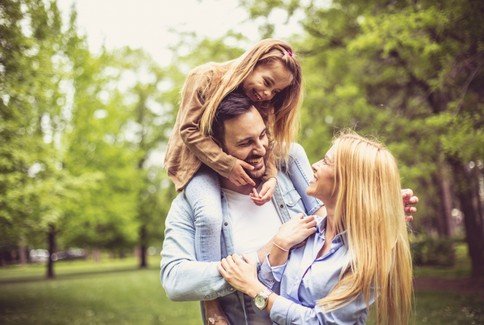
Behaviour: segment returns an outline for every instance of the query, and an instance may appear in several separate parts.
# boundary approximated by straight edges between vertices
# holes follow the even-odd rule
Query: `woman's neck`
[[[329,235],[331,238],[335,236],[336,226],[335,228],[334,219],[334,206],[330,206],[326,205],[327,214],[326,225],[326,237]]]

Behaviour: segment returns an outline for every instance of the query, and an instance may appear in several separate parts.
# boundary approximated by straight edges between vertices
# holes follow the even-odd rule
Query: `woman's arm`
[[[333,311],[325,312],[318,306],[312,307],[306,307],[300,304],[285,298],[273,292],[269,295],[265,310],[270,313],[271,319],[278,324],[364,324],[367,317],[367,305],[360,295],[355,299],[344,306]],[[256,269],[255,264],[249,262],[245,259],[237,255],[232,255],[222,260],[219,266],[219,271],[226,280],[236,289],[246,294],[252,298],[255,298],[257,294],[263,291],[265,287],[256,277]],[[373,303],[370,300],[369,304]]]

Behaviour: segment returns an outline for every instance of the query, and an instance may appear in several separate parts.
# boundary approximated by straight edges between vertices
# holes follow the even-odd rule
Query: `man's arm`
[[[172,300],[178,301],[197,300],[211,300],[231,293],[235,290],[221,277],[217,269],[218,262],[200,262],[196,260],[195,249],[194,245],[195,239],[195,229],[193,215],[189,205],[184,198],[184,194],[180,193],[174,200],[166,219],[165,236],[161,256],[161,281],[168,297]]]

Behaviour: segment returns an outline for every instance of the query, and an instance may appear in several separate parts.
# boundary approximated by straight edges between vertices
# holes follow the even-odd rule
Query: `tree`
[[[466,235],[474,277],[484,274],[484,249],[482,240],[484,229],[480,191],[482,187],[482,165],[484,135],[482,129],[483,78],[482,74],[484,27],[479,23],[484,9],[481,1],[428,1],[406,2],[364,1],[334,1],[330,4],[304,3],[289,1],[241,1],[250,10],[253,18],[271,17],[272,10],[285,10],[289,17],[299,15],[304,34],[294,38],[304,68],[307,90],[302,122],[305,137],[303,142],[311,155],[320,155],[321,139],[329,139],[334,131],[342,127],[352,127],[364,134],[378,134],[399,158],[404,184],[413,187],[422,198],[419,219],[426,220],[443,235],[448,235],[449,206],[458,205],[464,214]],[[449,168],[452,172],[451,180],[447,178]],[[270,19],[265,18],[264,24],[270,25]]]

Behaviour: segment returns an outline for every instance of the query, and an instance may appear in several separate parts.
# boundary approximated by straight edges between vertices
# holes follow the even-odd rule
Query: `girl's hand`
[[[256,205],[260,206],[268,202],[272,199],[273,194],[274,194],[277,182],[275,177],[272,177],[266,181],[262,186],[261,191],[258,193],[256,189],[254,188],[252,193],[250,195],[251,198]]]
[[[243,160],[237,159],[235,164],[228,178],[231,182],[238,186],[242,186],[248,184],[252,186],[256,186],[255,182],[250,177],[246,172],[244,169],[251,170],[255,169],[254,168],[254,167]]]
[[[314,216],[309,216],[305,217],[302,213],[295,216],[285,223],[280,226],[279,231],[275,237],[274,240],[275,245],[280,248],[287,251],[296,245],[304,241],[308,237],[316,232],[316,227],[317,223]]]
[[[223,258],[218,266],[218,269],[220,273],[230,285],[239,291],[249,295],[255,295],[256,293],[261,291],[262,285],[257,278],[256,262],[251,260],[246,256],[242,257],[236,254],[233,254]]]
[[[405,216],[405,221],[409,222],[413,220],[413,215],[417,210],[417,208],[415,207],[418,202],[418,197],[413,195],[413,191],[410,189],[402,189],[401,191],[402,195],[404,208]]]

